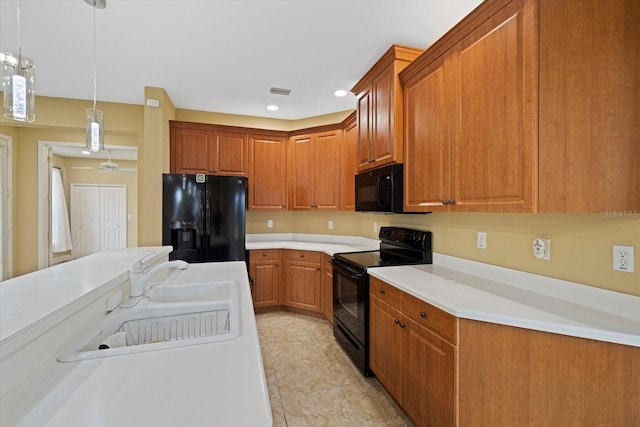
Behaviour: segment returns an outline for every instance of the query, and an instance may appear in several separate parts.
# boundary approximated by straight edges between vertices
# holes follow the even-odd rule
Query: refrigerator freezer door
[[[165,174],[163,178],[163,245],[173,245],[174,251],[168,256],[172,260],[180,259],[189,262],[201,262],[204,256],[203,245],[205,228],[204,219],[205,184],[196,183],[195,175]]]

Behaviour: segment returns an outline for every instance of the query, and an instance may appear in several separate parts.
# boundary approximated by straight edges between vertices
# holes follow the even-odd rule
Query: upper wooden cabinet
[[[342,129],[334,129],[290,137],[289,185],[290,199],[290,206],[292,210],[338,210],[340,205],[341,161],[340,155],[342,135]]]
[[[634,23],[640,18],[640,8],[633,7],[634,0],[613,0],[608,2],[499,0],[487,0],[399,74],[404,88],[405,186],[404,204],[407,211],[561,212],[596,213],[607,211],[636,212],[640,209],[640,133],[637,128],[640,118],[632,88],[640,87],[640,31]]]
[[[256,135],[251,135],[249,146],[249,162],[250,166],[249,181],[249,210],[286,210],[286,169],[287,137]]]
[[[343,139],[341,152],[342,154],[342,182],[340,194],[341,201],[340,206],[341,210],[355,210],[355,176],[357,172],[357,159],[358,130],[356,118],[356,113],[354,112],[343,121]]]
[[[358,97],[357,110],[358,144],[357,159],[357,170],[361,171],[396,162],[401,162],[403,158],[402,149],[402,109],[402,89],[397,74],[422,52],[422,50],[401,46],[393,45],[351,90]]]
[[[405,211],[449,211],[533,212],[536,206],[535,199],[536,159],[537,150],[535,126],[538,111],[534,108],[537,90],[536,66],[537,62],[537,51],[528,47],[536,35],[534,3],[521,0],[512,1],[482,22],[442,55],[427,64],[418,63],[419,71],[407,69],[411,76],[405,80]]]
[[[247,176],[249,171],[248,152],[248,138],[246,133],[240,133],[219,131],[212,125],[170,121],[171,136],[170,147],[171,152],[170,161],[170,173],[199,174],[210,174],[240,176]]]

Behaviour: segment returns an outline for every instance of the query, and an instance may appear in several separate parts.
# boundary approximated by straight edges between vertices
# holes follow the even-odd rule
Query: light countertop
[[[369,274],[389,283],[410,294],[458,317],[622,344],[640,347],[640,297],[463,259],[434,253],[432,265],[369,268]],[[247,249],[279,248],[321,251],[331,255],[337,252],[377,249],[378,241],[370,239],[352,237],[294,234],[259,234],[247,239]]]
[[[294,233],[276,233],[272,234],[253,234],[247,235],[246,242],[246,250],[271,249],[289,249],[322,252],[328,255],[332,255],[341,252],[347,252],[373,250],[379,249],[379,241],[377,240],[359,237],[345,236],[321,235]]]
[[[434,265],[426,265],[374,268],[368,269],[369,274],[394,286],[457,317],[610,342],[640,347],[640,297],[484,264],[434,253]]]
[[[68,363],[74,367],[52,391],[31,410],[19,425],[68,426],[200,426],[209,425],[232,426],[269,426],[272,422],[268,395],[246,269],[245,262],[191,264],[189,268],[174,276],[173,283],[186,283],[213,280],[237,280],[241,288],[241,308],[242,334],[238,338],[228,341],[132,354]]]
[[[122,249],[97,253],[69,262],[4,281],[0,287],[0,343],[4,344],[12,336],[31,327],[72,303],[93,292],[102,290],[110,284],[117,285],[127,280],[129,268],[134,261],[145,257],[145,266],[167,256],[171,249],[170,245],[165,247],[141,247]]]

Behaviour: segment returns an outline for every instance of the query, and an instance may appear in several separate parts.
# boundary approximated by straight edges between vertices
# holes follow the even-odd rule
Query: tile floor
[[[270,396],[274,426],[332,426],[366,426],[405,427],[413,425],[382,388],[375,378],[366,378],[358,371],[335,341],[330,324],[325,320],[284,312],[256,314],[266,376]]]

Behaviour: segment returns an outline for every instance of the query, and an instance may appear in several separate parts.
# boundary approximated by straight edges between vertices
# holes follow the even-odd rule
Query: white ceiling
[[[108,0],[106,9],[96,10],[97,56],[97,100],[143,105],[145,86],[164,88],[177,108],[287,119],[298,119],[356,108],[353,94],[340,99],[332,95],[336,89],[350,89],[393,43],[422,48],[429,46],[481,2],[476,0],[371,1],[331,0],[245,1],[181,0]],[[81,0],[19,0],[20,16],[20,42],[23,54],[36,62],[36,91],[38,95],[79,99],[93,99],[93,8]],[[16,0],[0,0],[0,51],[17,52]],[[268,94],[271,86],[292,89],[290,97]],[[265,107],[272,103],[279,105],[280,111],[270,112]]]

